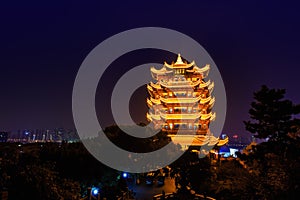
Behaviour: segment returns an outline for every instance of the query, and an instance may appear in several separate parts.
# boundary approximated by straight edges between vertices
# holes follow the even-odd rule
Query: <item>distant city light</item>
[[[236,153],[240,151],[239,150],[234,148],[229,148],[230,150],[230,155],[236,158],[237,157]]]
[[[92,193],[94,196],[98,195],[99,191],[99,189],[94,187],[93,189],[92,187]]]
[[[123,178],[127,178],[128,176],[128,175],[125,171],[123,174]]]
[[[224,139],[228,136],[227,135],[223,133],[221,136],[221,139]]]

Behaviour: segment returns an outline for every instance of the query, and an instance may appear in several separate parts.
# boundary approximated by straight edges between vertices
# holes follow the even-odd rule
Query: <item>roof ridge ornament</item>
[[[180,53],[179,53],[176,61],[174,65],[183,65],[184,64],[181,57]]]
[[[195,62],[193,60],[191,63],[187,63],[187,61],[183,62],[181,55],[182,54],[178,54],[178,56],[176,61],[174,64],[174,60],[171,64],[168,64],[165,60],[164,65],[164,66],[171,69],[178,68],[189,68],[193,66],[194,64],[195,66]]]

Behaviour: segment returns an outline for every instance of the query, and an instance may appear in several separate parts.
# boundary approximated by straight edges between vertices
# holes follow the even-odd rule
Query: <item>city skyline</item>
[[[30,2],[15,4],[8,2],[1,8],[0,17],[5,19],[2,25],[0,86],[2,95],[1,105],[0,130],[10,130],[63,127],[68,128],[74,128],[71,106],[72,102],[72,89],[76,74],[84,58],[94,47],[107,38],[117,33],[136,27],[153,26],[169,28],[179,31],[192,37],[204,47],[216,63],[224,80],[228,103],[226,120],[223,132],[231,132],[241,134],[247,133],[242,122],[249,119],[248,111],[252,100],[253,92],[259,90],[260,86],[264,84],[271,88],[283,88],[287,90],[287,97],[296,103],[300,102],[297,85],[298,85],[299,41],[297,40],[300,30],[298,25],[300,17],[296,6],[278,1],[268,2],[240,2],[215,4],[207,2],[184,3],[178,0],[172,3],[162,2],[156,5],[152,4],[132,2],[120,2],[118,7],[110,3],[92,2],[88,5],[82,5],[78,2],[63,1],[47,3]],[[160,63],[173,61],[176,56],[167,52],[160,52],[152,50],[147,50],[129,53],[121,57],[111,65],[105,79],[99,84],[96,98],[100,123],[108,125],[114,123],[110,118],[100,119],[106,115],[109,103],[108,99],[103,100],[98,96],[109,95],[111,85],[117,80],[111,80],[112,74],[117,78],[134,66],[146,62],[155,62]],[[138,121],[143,121],[146,111],[145,96],[146,90],[140,89],[132,103],[140,102],[139,106],[145,109],[132,109],[132,117]],[[132,9],[136,12],[128,12],[128,8]],[[173,15],[173,11],[183,10]]]

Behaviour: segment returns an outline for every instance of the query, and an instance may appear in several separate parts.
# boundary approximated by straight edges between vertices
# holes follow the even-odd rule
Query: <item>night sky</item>
[[[14,131],[19,129],[54,128],[60,127],[69,128],[74,128],[72,113],[72,89],[76,74],[83,60],[92,49],[105,39],[115,34],[129,29],[148,26],[163,27],[179,31],[193,38],[203,46],[214,60],[222,75],[227,93],[228,107],[224,132],[237,133],[242,134],[246,132],[242,121],[249,118],[248,112],[253,92],[259,89],[263,83],[272,88],[287,88],[287,97],[296,103],[300,103],[299,87],[300,83],[299,75],[300,51],[300,17],[299,6],[295,3],[283,1],[151,1],[127,1],[113,2],[89,1],[61,1],[7,1],[0,6],[0,49],[1,53],[0,66],[0,88],[1,94],[0,113],[0,130]],[[150,50],[134,52],[123,56],[110,66],[110,73],[115,74],[125,73],[128,66],[138,63],[171,61],[176,58],[174,55]],[[135,95],[140,103],[140,109],[136,109],[138,103],[131,105],[131,114],[136,121],[143,120],[145,109],[142,95]],[[102,104],[103,97],[109,95],[109,87],[97,90],[97,104]],[[105,118],[107,110],[97,108],[97,112]],[[103,81],[110,86],[114,81],[107,78]],[[105,124],[111,123],[108,118],[100,120]],[[145,90],[141,88],[139,94],[146,94]]]

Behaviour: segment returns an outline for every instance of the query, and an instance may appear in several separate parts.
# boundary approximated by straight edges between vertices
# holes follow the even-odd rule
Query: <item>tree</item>
[[[297,124],[299,124],[299,119],[292,118],[293,116],[300,113],[300,105],[294,105],[290,100],[284,99],[285,91],[284,89],[269,89],[267,86],[263,85],[260,90],[254,93],[254,97],[255,101],[251,103],[252,108],[248,111],[252,120],[253,121],[244,121],[246,128],[249,132],[253,133],[255,138],[262,138],[264,139],[269,138],[270,141],[282,141],[287,138],[289,133],[292,133],[296,131],[294,127]]]
[[[175,179],[175,184],[177,191],[177,197],[184,197],[183,199],[193,199],[192,191],[197,192],[195,193],[206,194],[204,193],[210,194],[210,190],[213,183],[213,173],[211,169],[211,161],[208,156],[204,157],[205,158],[200,159],[196,153],[190,151],[186,151],[178,160],[171,164],[171,171],[170,176]]]
[[[250,173],[253,179],[256,180],[255,194],[258,194],[260,199],[296,199],[300,189],[299,178],[300,155],[299,151],[300,147],[300,139],[299,134],[300,120],[295,117],[296,115],[300,113],[300,105],[295,105],[292,101],[285,99],[285,89],[270,89],[266,86],[262,86],[260,90],[254,93],[254,97],[255,101],[251,104],[252,107],[249,112],[252,121],[244,122],[248,131],[258,138],[269,138],[269,141],[255,145],[251,145],[251,148],[247,148],[247,153],[242,154],[239,156]]]
[[[263,199],[259,191],[261,189],[257,183],[258,182],[258,177],[251,173],[240,163],[238,159],[231,159],[229,160],[225,160],[221,162],[221,164],[217,169],[216,173],[217,177],[215,181],[214,188],[214,193],[217,199],[231,199],[229,200],[238,199],[240,200],[245,199]]]

